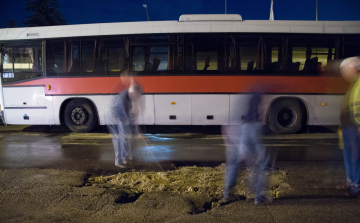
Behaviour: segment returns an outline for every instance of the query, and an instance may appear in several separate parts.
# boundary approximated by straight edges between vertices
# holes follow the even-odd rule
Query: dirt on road
[[[305,220],[304,208],[308,208],[309,213],[322,218],[335,214],[342,208],[357,214],[358,204],[354,201],[330,198],[339,195],[334,188],[337,182],[341,182],[343,171],[336,166],[324,170],[324,166],[312,164],[302,167],[304,171],[299,171],[299,166],[290,165],[274,171],[269,184],[270,191],[273,196],[278,198],[269,206],[256,206],[252,203],[245,201],[239,201],[220,207],[216,205],[220,198],[223,185],[224,166],[212,167],[181,167],[172,171],[162,172],[129,172],[108,176],[90,176],[87,172],[44,169],[8,169],[0,170],[0,222],[144,222],[232,222],[236,221],[255,222],[272,222],[281,217],[286,222],[293,218],[287,214],[290,207],[293,214],[299,213],[298,221]],[[243,170],[237,188],[237,193],[249,196],[246,187],[246,174]],[[359,216],[353,214],[346,217],[350,223]],[[316,200],[308,200],[309,195],[323,199],[320,203]],[[338,207],[339,201],[342,206]],[[297,200],[286,198],[297,198]]]
[[[118,216],[128,221],[135,222],[145,220],[154,222],[167,220],[187,214],[198,214],[212,209],[219,200],[222,193],[225,166],[213,167],[181,167],[173,171],[161,172],[128,172],[110,176],[89,176],[86,172],[74,171],[65,171],[45,169],[18,169],[0,170],[0,189],[1,219],[5,221],[12,220],[24,222],[28,221],[47,222],[66,221],[76,219],[90,221],[98,221],[105,218],[110,221]],[[272,194],[279,190],[280,186],[286,184],[286,171],[275,171],[271,185]],[[242,179],[237,188],[239,194],[247,195],[245,183]]]
[[[218,197],[222,192],[224,183],[225,169],[224,164],[216,167],[199,167],[195,166],[191,167],[181,167],[173,171],[161,172],[128,172],[110,176],[102,177],[91,177],[89,180],[91,184],[103,187],[113,187],[126,189],[136,193],[140,193],[162,191],[173,192],[190,195],[205,194],[211,196]],[[290,187],[286,182],[286,178],[287,172],[284,170],[277,170],[267,175],[271,175],[269,185],[271,195],[275,197],[279,194],[280,190],[285,188],[290,189]],[[246,171],[241,171],[240,181],[236,188],[236,192],[241,195],[249,196],[246,181]]]

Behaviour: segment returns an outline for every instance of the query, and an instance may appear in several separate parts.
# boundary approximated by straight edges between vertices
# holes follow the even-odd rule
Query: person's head
[[[341,75],[346,81],[351,83],[356,81],[359,77],[360,73],[360,58],[358,57],[352,57],[345,59],[340,65],[340,69]]]
[[[142,88],[141,85],[137,84],[132,84],[129,89],[128,92],[129,92],[129,96],[130,100],[135,101],[139,100],[143,91],[142,92]]]
[[[131,85],[132,81],[133,83],[132,72],[130,70],[126,70],[122,72],[121,71],[120,78],[123,85],[127,86]]]

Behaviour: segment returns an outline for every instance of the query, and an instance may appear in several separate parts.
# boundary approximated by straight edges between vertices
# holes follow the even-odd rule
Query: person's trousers
[[[355,193],[359,192],[360,188],[360,134],[357,126],[344,126],[343,128],[342,126],[343,135],[344,147],[343,152],[347,181],[347,187],[352,189],[354,193]]]
[[[131,158],[130,156],[131,142],[132,130],[132,126],[123,124],[119,121],[118,120],[117,125],[108,125],[108,127],[112,137],[112,142],[114,147],[115,157],[115,165],[119,165],[123,164],[123,160]]]
[[[260,123],[246,123],[241,126],[241,130],[237,132],[242,133],[237,137],[240,137],[239,144],[237,145],[228,145],[227,150],[227,164],[225,180],[224,197],[230,195],[233,187],[236,186],[237,177],[239,173],[239,169],[244,166],[247,166],[249,169],[249,186],[250,192],[255,193],[255,197],[259,197],[262,195],[263,189],[265,183],[266,175],[266,171],[271,169],[272,165],[271,162],[272,156],[266,150],[262,144],[261,134],[262,130],[262,127]]]

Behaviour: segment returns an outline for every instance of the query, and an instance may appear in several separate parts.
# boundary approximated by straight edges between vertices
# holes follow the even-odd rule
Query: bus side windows
[[[291,75],[295,76],[328,74],[329,72],[336,73],[336,66],[335,59],[340,59],[340,38],[332,36],[296,35],[277,35],[265,34],[253,35],[241,34],[238,39],[239,51],[238,55],[240,63],[239,73],[243,75],[278,75],[282,76]]]
[[[47,41],[46,46],[46,66],[47,76],[79,76],[80,72],[80,40],[64,40],[62,41]]]
[[[214,35],[193,35],[187,36],[186,40],[185,51],[185,70],[189,73],[203,74],[210,73],[208,74],[215,73],[214,74],[222,72],[231,73],[236,73],[236,35]]]
[[[334,76],[339,75],[338,68],[338,60],[347,57],[360,55],[360,35],[343,35],[277,34],[255,33],[221,34],[209,33],[207,34],[191,34],[157,35],[157,34],[111,37],[46,40],[46,70],[48,76],[107,76],[111,75],[118,76],[121,72],[130,69],[139,74],[147,75],[176,74],[186,74],[190,75],[207,74],[229,75],[233,74],[244,75],[271,75],[286,76],[290,75],[297,76],[329,75]],[[4,71],[13,72],[13,65],[16,72],[30,72],[32,76],[37,71],[42,72],[42,66],[41,43],[36,46],[22,47],[9,47],[3,45],[1,59]]]
[[[132,63],[132,71],[143,74],[162,74],[181,73],[182,69],[183,48],[183,44],[182,36],[154,35],[145,35],[141,36],[133,37],[133,42],[131,47]]]
[[[338,54],[339,49],[339,45],[335,43],[338,40],[334,37],[322,36],[307,36],[293,36],[292,39],[292,69],[291,71],[292,75],[303,75],[307,76],[318,75],[322,74],[327,73],[327,68],[329,68],[334,60],[340,58],[336,58],[336,54]],[[338,45],[338,48],[335,47]]]
[[[2,52],[1,59],[3,67],[3,73],[7,73],[7,76],[4,76],[4,82],[9,83],[38,77],[43,76],[43,64],[42,47],[41,42],[37,41],[38,42],[26,43],[19,43],[13,46],[4,44],[2,48]]]
[[[129,49],[128,38],[98,38],[96,39],[81,39],[81,50],[80,47],[80,39],[58,41],[47,41],[47,76],[97,76],[114,75],[118,76],[123,71],[128,69],[129,57]]]
[[[286,72],[290,73],[289,70],[287,54],[288,46],[288,39],[282,36],[270,35],[248,35],[244,34],[239,36],[238,40],[239,58],[240,63],[239,70],[240,74],[245,75],[272,75],[285,74]]]
[[[248,46],[239,46],[239,51],[240,65],[239,69],[241,70],[241,73],[251,73],[256,69],[258,69],[258,67],[256,63],[257,60],[258,48],[257,46],[246,45]]]
[[[81,59],[82,61],[81,65],[82,69],[82,76],[102,76],[113,75],[118,76],[122,72],[128,69],[129,57],[129,40],[128,36],[123,38],[100,38],[89,40],[82,40],[81,47],[82,45],[82,55]]]
[[[292,69],[292,71],[295,75],[297,73],[307,75],[316,75],[324,71],[329,61],[334,60],[335,48],[317,47],[292,47],[292,59],[293,65],[298,64],[296,68]]]
[[[36,71],[42,72],[42,47],[40,46],[36,46],[32,47],[14,47],[13,50],[14,71],[15,72],[38,72]]]
[[[100,63],[96,64],[96,62],[100,62],[100,60],[98,60],[99,56],[99,52],[101,48],[101,40],[82,40],[81,43],[81,70],[83,74],[84,72],[84,76],[90,75],[95,71],[95,67],[100,65],[98,64]]]
[[[156,73],[157,71],[176,70],[177,61],[180,55],[175,55],[174,58],[169,58],[172,53],[169,54],[169,50],[170,52],[169,46],[133,46],[133,59],[132,61],[133,71],[138,72]]]

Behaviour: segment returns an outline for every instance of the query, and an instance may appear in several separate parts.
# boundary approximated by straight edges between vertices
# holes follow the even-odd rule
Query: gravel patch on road
[[[137,193],[141,193],[159,191],[164,191],[180,193],[192,195],[193,194],[206,194],[212,196],[216,196],[221,195],[224,185],[225,165],[221,165],[216,167],[181,167],[173,171],[161,172],[129,172],[108,176],[93,177],[89,178],[89,183],[102,187],[110,187],[123,188]],[[271,175],[268,184],[269,192],[271,196],[278,197],[282,190],[290,190],[290,186],[286,182],[287,172],[282,170],[275,170]],[[241,195],[250,196],[247,187],[247,178],[245,169],[241,173],[238,184],[236,188],[236,192]]]
[[[133,172],[121,173],[110,176],[90,176],[86,172],[45,169],[8,169],[0,170],[0,222],[150,222],[275,222],[275,218],[281,222],[303,222],[311,217],[316,223],[326,215],[330,219],[347,219],[346,222],[359,222],[358,203],[357,199],[349,200],[343,197],[342,193],[335,190],[335,186],[342,182],[344,177],[344,171],[341,163],[327,165],[308,162],[306,163],[281,163],[281,169],[275,170],[270,178],[269,186],[272,196],[277,197],[272,204],[264,206],[256,206],[246,201],[239,201],[219,207],[217,206],[222,190],[225,170],[225,166],[209,167],[181,167],[172,171],[162,172]],[[238,194],[248,195],[246,184],[246,171],[242,170],[237,189]],[[351,214],[344,216],[345,210]],[[293,213],[298,217],[294,220]]]

